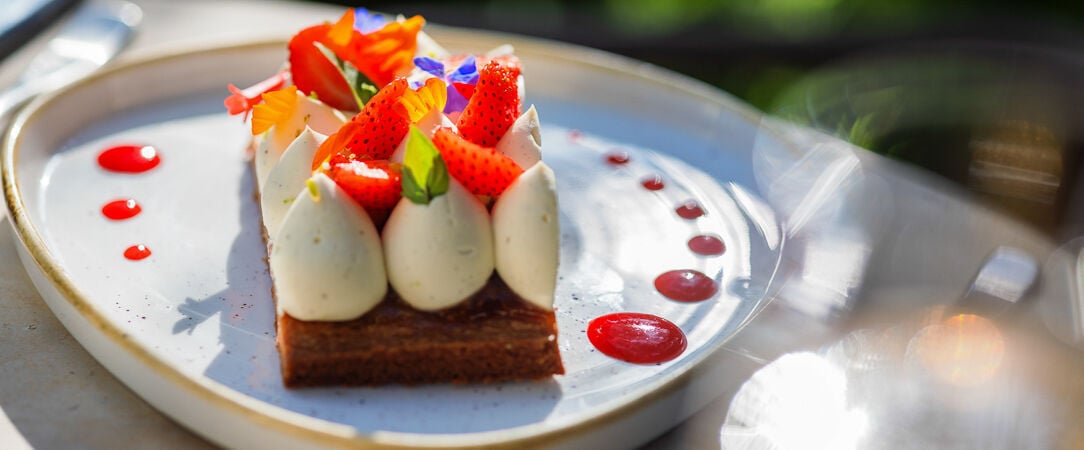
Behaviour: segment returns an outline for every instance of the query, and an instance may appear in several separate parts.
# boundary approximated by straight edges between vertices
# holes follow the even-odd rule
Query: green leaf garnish
[[[318,42],[313,43],[327,59],[337,68],[340,75],[347,83],[356,102],[359,110],[376,94],[378,90],[373,82],[350,63],[342,59],[330,49],[324,45]]]
[[[444,194],[448,191],[450,180],[446,166],[439,152],[430,140],[417,127],[412,125],[407,140],[402,173],[402,195],[417,204],[428,204],[430,200]]]

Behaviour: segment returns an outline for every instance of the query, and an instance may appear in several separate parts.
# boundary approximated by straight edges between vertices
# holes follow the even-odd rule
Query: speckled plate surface
[[[162,411],[209,439],[228,446],[283,445],[328,446],[371,444],[398,447],[635,445],[659,434],[711,399],[710,384],[698,383],[697,368],[737,332],[759,306],[778,263],[782,237],[770,211],[752,192],[751,148],[758,136],[759,114],[728,96],[679,76],[608,54],[521,38],[439,28],[431,33],[450,49],[480,52],[510,41],[525,64],[528,103],[536,104],[542,118],[544,158],[558,175],[562,233],[561,267],[557,299],[560,346],[568,373],[545,382],[488,385],[289,390],[282,388],[274,339],[273,308],[251,172],[244,150],[250,138],[241,119],[225,115],[221,103],[227,83],[246,85],[272,73],[286,57],[283,42],[267,42],[165,55],[115,68],[35,103],[20,115],[4,143],[3,176],[7,204],[28,272],[53,311],[80,342],[122,381]],[[622,311],[654,313],[679,325],[689,338],[689,348],[678,358],[659,365],[632,365],[595,352],[585,335],[586,323],[603,314]],[[720,294],[703,302],[679,304],[656,292],[653,278],[671,269],[696,269],[716,279]],[[151,144],[159,148],[162,164],[143,174],[119,174],[100,169],[96,156],[107,147],[127,143]],[[102,216],[102,205],[117,198],[133,198],[143,206],[141,215],[115,222]],[[692,253],[685,242],[699,233],[719,236],[728,246],[724,255],[705,257]],[[699,202],[707,214],[693,221],[680,218],[674,209],[688,199]],[[124,258],[125,248],[145,244],[153,253],[139,262]],[[641,179],[657,174],[667,186],[658,192],[642,188]],[[628,164],[608,165],[605,156],[616,151],[630,155]]]

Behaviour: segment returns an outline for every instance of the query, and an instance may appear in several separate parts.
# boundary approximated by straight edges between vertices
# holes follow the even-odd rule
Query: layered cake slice
[[[559,249],[557,197],[553,172],[541,160],[539,121],[533,106],[522,112],[523,79],[519,60],[505,47],[479,55],[450,55],[422,31],[422,17],[389,21],[359,9],[347,11],[339,21],[306,28],[290,39],[288,63],[282,71],[245,91],[232,87],[226,105],[233,114],[251,114],[255,169],[277,312],[277,340],[284,382],[288,387],[506,381],[546,378],[564,371],[557,345],[557,330],[553,306]]]

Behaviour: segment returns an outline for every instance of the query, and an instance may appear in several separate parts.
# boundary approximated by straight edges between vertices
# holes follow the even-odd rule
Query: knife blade
[[[73,12],[72,16],[63,23],[57,33],[29,63],[24,71],[11,87],[0,93],[0,119],[5,118],[36,95],[59,88],[91,73],[116,56],[130,41],[142,18],[142,12],[139,7],[126,1],[108,0],[95,0],[82,5]]]

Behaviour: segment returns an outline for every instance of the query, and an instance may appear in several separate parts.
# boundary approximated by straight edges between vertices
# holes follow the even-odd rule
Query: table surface
[[[166,418],[125,387],[87,353],[56,320],[31,283],[17,257],[16,243],[4,223],[0,238],[0,368],[0,447],[70,448],[75,447],[106,448],[124,447],[203,448],[213,445]],[[851,193],[877,188],[886,196],[898,220],[891,223],[866,223],[865,249],[877,248],[874,260],[863,260],[861,295],[864,304],[886,306],[905,304],[911,307],[936,304],[940,299],[961,293],[985,256],[998,245],[1013,245],[1041,258],[1055,250],[1055,243],[968,201],[950,188],[936,189],[937,183],[870,156],[862,156],[863,176],[845,190]],[[338,16],[341,7],[302,3],[263,1],[254,9],[252,2],[132,0],[144,9],[144,22],[131,47],[119,59],[124,61],[164,49],[281,36],[283,32]],[[778,292],[782,300],[773,302],[757,321],[726,347],[728,351],[748,356],[735,362],[733,388],[684,423],[647,445],[653,448],[718,448],[732,395],[754,370],[787,350],[811,348],[836,339],[862,322],[827,319],[808,309],[799,314],[786,297],[796,292],[809,292],[808,281],[817,278],[800,270]],[[831,237],[814,224],[789,231],[791,242],[802,248]],[[11,81],[39,41],[0,65],[0,87]],[[954,237],[951,247],[930,237],[935,235]],[[850,217],[877,219],[856,209]],[[801,261],[787,260],[785,264],[801,267]],[[917,296],[913,286],[922,286],[924,294]],[[786,195],[778,188],[767,195]],[[803,325],[788,329],[791,322]]]

